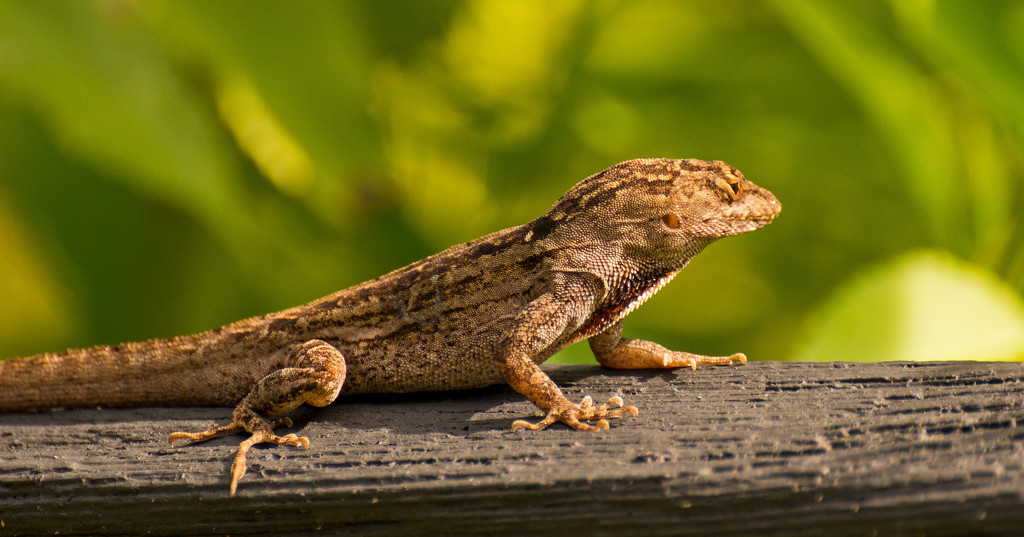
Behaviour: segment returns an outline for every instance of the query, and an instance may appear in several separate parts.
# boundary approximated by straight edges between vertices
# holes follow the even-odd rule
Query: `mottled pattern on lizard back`
[[[340,293],[335,318],[323,321],[329,332],[300,332],[300,338],[317,337],[336,345],[349,360],[350,378],[342,392],[405,391],[478,386],[502,381],[493,357],[519,311],[549,289],[554,273],[590,269],[601,294],[597,308],[581,328],[566,334],[534,360],[541,361],[568,344],[597,334],[627,315],[669,281],[700,250],[724,231],[719,227],[698,222],[709,212],[719,212],[720,194],[704,199],[715,187],[729,189],[725,176],[741,182],[740,172],[722,163],[690,160],[647,159],[626,162],[585,179],[559,199],[547,213],[528,223],[458,246],[370,282]],[[653,232],[637,237],[640,222],[659,221],[665,215],[666,206],[695,228],[683,250],[662,246]]]
[[[402,392],[479,387],[504,381],[546,413],[540,422],[514,421],[511,428],[542,429],[558,421],[579,430],[604,430],[611,419],[639,412],[616,395],[598,406],[589,396],[574,404],[537,365],[558,350],[585,337],[600,364],[615,368],[662,368],[746,362],[744,354],[716,357],[669,350],[653,342],[622,337],[622,318],[663,286],[705,246],[720,237],[751,231],[772,222],[781,207],[772,194],[745,180],[737,170],[723,163],[691,160],[646,159],[624,162],[580,182],[537,219],[452,248],[388,274],[300,307],[237,322],[199,335],[42,355],[0,364],[0,411],[76,406],[235,405],[230,423],[201,432],[174,432],[168,440],[199,442],[245,431],[251,436],[240,443],[232,464],[231,495],[246,471],[246,454],[253,445],[264,443],[309,448],[309,439],[294,434],[276,435],[274,428],[292,425],[289,418],[274,419],[304,404],[325,407],[343,393]]]
[[[716,238],[753,229],[774,217],[778,204],[770,194],[745,180],[737,170],[723,163],[694,160],[642,159],[621,163],[581,181],[536,220],[452,248],[385,275],[296,308],[244,320],[201,334],[112,347],[107,346],[37,356],[0,365],[0,405],[0,409],[64,406],[133,406],[143,404],[208,405],[236,402],[257,380],[283,365],[291,349],[313,338],[325,341],[341,350],[349,367],[342,393],[422,391],[482,386],[503,381],[494,360],[496,350],[525,306],[549,290],[559,274],[585,275],[590,281],[594,311],[534,358],[540,362],[567,344],[595,335],[620,320],[672,278],[701,249]],[[687,232],[684,244],[668,242],[658,228],[666,212],[672,212]],[[740,199],[768,200],[758,210],[728,203],[740,191],[757,191],[758,195]],[[728,215],[731,208],[738,218],[727,224],[706,218],[708,214]]]

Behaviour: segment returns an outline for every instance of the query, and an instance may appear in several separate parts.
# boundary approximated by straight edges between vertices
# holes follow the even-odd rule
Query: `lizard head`
[[[679,230],[685,234],[713,239],[753,231],[770,223],[780,213],[781,205],[773,194],[746,179],[740,171],[721,161],[709,161],[689,160],[667,161],[669,167],[678,166],[678,172],[673,178],[671,186],[666,193],[667,200],[650,199],[651,208],[665,209],[669,211],[662,219],[667,228]],[[645,212],[642,207],[634,207],[639,215]]]
[[[563,196],[540,221],[547,220],[553,231],[552,238],[563,246],[581,245],[580,238],[585,238],[590,247],[613,248],[622,257],[647,265],[657,265],[660,270],[676,270],[684,265],[706,245],[718,238],[752,231],[768,224],[778,215],[781,205],[773,194],[749,181],[736,169],[720,161],[657,159],[641,159],[623,162],[582,181]]]

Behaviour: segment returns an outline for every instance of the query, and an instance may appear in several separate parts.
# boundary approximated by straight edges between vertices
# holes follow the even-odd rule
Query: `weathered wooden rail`
[[[253,449],[237,496],[229,498],[227,469],[238,438],[223,438],[202,445],[170,447],[165,439],[173,430],[198,430],[227,419],[229,409],[84,410],[28,414],[0,414],[0,535],[56,534],[244,535],[251,534],[471,535],[947,535],[1024,534],[1024,365],[1017,363],[768,363],[664,372],[613,372],[586,365],[547,368],[572,399],[590,393],[597,401],[618,393],[641,410],[640,417],[613,420],[611,430],[584,434],[559,426],[540,432],[509,430],[512,420],[535,415],[537,409],[506,387],[452,393],[348,398],[326,409],[299,410],[294,430],[313,441],[309,452],[288,448]]]

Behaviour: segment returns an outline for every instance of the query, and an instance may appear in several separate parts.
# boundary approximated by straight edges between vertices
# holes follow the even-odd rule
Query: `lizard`
[[[259,443],[310,448],[309,438],[294,434],[276,435],[274,429],[293,426],[286,414],[303,404],[325,407],[342,395],[464,389],[506,383],[538,407],[545,415],[539,422],[513,421],[512,429],[541,429],[558,422],[583,432],[608,429],[610,419],[639,413],[616,395],[598,406],[589,395],[572,403],[539,365],[563,347],[586,339],[599,364],[618,369],[695,367],[746,362],[746,355],[708,356],[670,350],[654,342],[622,337],[623,318],[669,282],[694,256],[716,239],[755,230],[772,222],[782,208],[776,197],[724,162],[689,159],[639,159],[621,162],[576,184],[543,215],[527,223],[460,244],[382,276],[297,307],[243,320],[194,335],[43,354],[0,362],[0,412],[82,407],[233,406],[231,423],[201,432],[174,432],[168,440],[196,443],[231,434],[249,434],[237,449],[230,470],[230,495],[234,495],[246,468],[247,450]]]

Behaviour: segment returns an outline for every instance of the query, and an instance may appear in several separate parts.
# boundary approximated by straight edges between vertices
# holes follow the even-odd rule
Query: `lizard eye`
[[[676,229],[680,227],[680,221],[678,217],[673,213],[669,213],[661,217],[664,223],[668,228]]]
[[[740,186],[740,178],[734,175],[729,174],[725,176],[725,180],[731,192],[733,199],[739,194]]]

